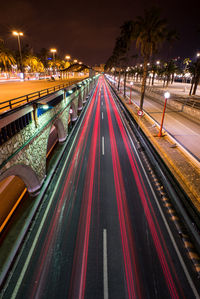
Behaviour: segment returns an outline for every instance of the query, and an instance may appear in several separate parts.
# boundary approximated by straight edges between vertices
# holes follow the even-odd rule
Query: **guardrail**
[[[0,102],[0,114],[7,111],[22,105],[30,102],[31,101],[38,99],[42,97],[50,94],[69,86],[72,84],[74,84],[80,81],[80,80],[73,80],[63,84],[54,86],[38,91],[25,95],[9,100],[2,102]]]

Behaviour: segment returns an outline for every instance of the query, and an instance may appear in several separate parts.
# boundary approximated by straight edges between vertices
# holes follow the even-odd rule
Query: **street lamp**
[[[168,92],[166,92],[164,93],[165,101],[163,112],[161,123],[160,129],[158,135],[158,137],[162,137],[162,129],[164,120],[165,112],[167,101],[168,98],[170,98],[170,93]]]
[[[200,52],[198,52],[197,55],[198,59],[200,56]]]
[[[53,64],[54,66],[53,65],[54,75],[55,73],[55,54],[57,51],[57,49],[53,48],[51,48],[50,51],[52,53],[53,57]]]
[[[18,45],[20,57],[20,69],[22,73],[23,71],[22,56],[21,49],[20,36],[23,36],[23,33],[21,32],[14,31],[11,33],[15,36],[17,36],[18,40]]]
[[[76,59],[72,62],[77,63],[79,61]]]
[[[70,60],[71,56],[70,55],[66,55],[65,58],[66,60]]]
[[[158,66],[160,63],[159,59],[156,63]]]

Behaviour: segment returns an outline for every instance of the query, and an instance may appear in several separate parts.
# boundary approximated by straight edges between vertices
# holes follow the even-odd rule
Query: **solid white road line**
[[[102,155],[104,155],[104,136],[102,136]]]
[[[102,111],[102,121],[104,118],[103,112]]]
[[[108,299],[108,272],[107,255],[107,230],[105,229],[103,229],[103,277],[104,293],[104,299]]]

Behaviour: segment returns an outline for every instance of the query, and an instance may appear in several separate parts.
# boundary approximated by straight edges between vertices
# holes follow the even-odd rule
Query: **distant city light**
[[[49,50],[51,51],[49,52],[55,53],[58,51],[54,48],[53,48]]]
[[[65,58],[66,59],[68,60],[72,57],[70,55],[66,55]]]

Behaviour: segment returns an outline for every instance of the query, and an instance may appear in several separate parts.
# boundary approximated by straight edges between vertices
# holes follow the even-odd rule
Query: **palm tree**
[[[6,73],[8,73],[8,68],[9,70],[10,66],[15,64],[16,62],[11,52],[6,48],[5,47],[2,41],[1,40],[0,47],[0,63],[2,66]]]
[[[166,20],[160,18],[159,12],[156,8],[152,8],[149,10],[145,10],[144,17],[139,16],[134,23],[134,28],[133,37],[136,41],[136,47],[139,49],[144,60],[143,67],[143,76],[141,90],[140,110],[142,110],[143,106],[145,91],[147,75],[148,70],[147,69],[147,64],[150,59],[154,53],[156,53],[163,43],[167,38],[168,33]]]
[[[131,42],[132,33],[133,29],[133,22],[131,21],[127,21],[119,28],[121,29],[120,34],[120,35],[116,40],[112,56],[109,58],[105,66],[105,70],[114,67],[118,69],[118,91],[119,89],[121,77],[121,73],[123,70],[125,75],[124,78],[124,93],[125,95],[126,85],[126,77],[127,75],[126,71],[128,58],[127,57],[127,53],[129,49]]]
[[[170,60],[169,62],[164,64],[164,73],[166,77],[166,87],[168,87],[170,80],[171,78],[171,84],[173,83],[174,79],[174,75],[177,69],[177,67],[174,61],[175,60]],[[164,81],[163,88],[165,85],[165,79]]]
[[[192,79],[191,86],[190,90],[189,95],[195,95],[196,93],[197,87],[199,83],[200,79],[200,59],[199,59],[195,62],[194,62],[188,67],[189,71],[192,75]]]
[[[24,66],[29,67],[30,72],[43,72],[44,70],[44,66],[42,62],[35,56],[31,55],[28,55],[24,60]]]

